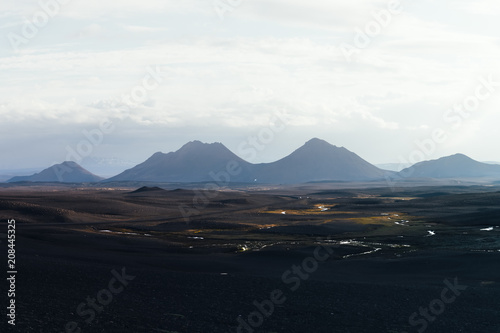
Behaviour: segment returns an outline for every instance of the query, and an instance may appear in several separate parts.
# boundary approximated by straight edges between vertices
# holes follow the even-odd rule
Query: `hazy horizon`
[[[94,174],[108,178],[116,175],[143,162],[154,154],[160,153],[166,154],[170,152],[160,152],[152,152],[145,160],[139,161],[130,161],[115,159],[106,159],[88,158],[81,160],[84,162],[80,165]],[[21,169],[0,169],[0,178],[2,175],[23,176],[28,176],[39,172],[52,166],[53,165],[46,165]],[[373,163],[366,161],[372,164],[383,170],[400,171],[408,167],[416,163],[389,162],[387,163]],[[245,156],[234,152],[236,156],[246,161],[251,161],[253,158],[248,158],[258,153],[258,149],[253,149],[253,151],[241,151],[249,155]],[[284,156],[274,160],[263,162],[253,162],[254,164],[275,162],[291,154],[300,147],[297,147]],[[498,161],[477,161],[488,164],[500,164]],[[220,143],[224,145],[224,143],[218,142],[201,142],[204,144]],[[4,177],[0,182],[8,179],[10,177]],[[174,152],[182,148],[181,146],[171,152]],[[59,164],[66,161],[59,161],[55,164]],[[190,143],[199,140],[191,140]],[[436,158],[446,157],[448,156],[441,156]],[[323,140],[319,138],[312,138],[315,139]]]

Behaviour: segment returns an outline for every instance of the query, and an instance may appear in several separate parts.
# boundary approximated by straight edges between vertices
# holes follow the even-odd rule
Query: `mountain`
[[[17,176],[21,176],[23,175],[35,173],[40,171],[44,169],[41,167],[39,168],[33,168],[13,169],[8,169],[0,170],[0,182],[6,182],[10,179]]]
[[[225,182],[229,181],[234,182],[249,182],[253,181],[252,174],[253,165],[243,160],[234,154],[221,143],[206,144],[199,141],[193,141],[186,144],[178,150],[167,154],[159,152],[154,154],[144,162],[115,176],[108,179],[105,181],[141,181],[164,182],[205,182],[210,181]],[[231,174],[227,172],[229,170]]]
[[[36,173],[30,176],[17,176],[10,179],[6,182],[19,182],[23,181],[30,182],[57,182],[72,183],[95,182],[103,180],[103,178],[95,175],[86,170],[76,163],[71,161],[66,161],[62,163],[54,165],[38,173]]]
[[[377,168],[343,147],[339,148],[319,139],[312,139],[288,156],[273,163],[257,164],[252,164],[241,159],[220,143],[205,144],[199,141],[189,142],[177,151],[169,153],[156,153],[144,162],[114,177],[108,179],[105,181],[136,181],[169,182],[229,182],[288,183],[298,183],[329,180],[350,181],[382,179],[387,171]],[[239,171],[228,178],[228,167],[234,163]]]
[[[354,153],[343,147],[338,147],[330,144],[326,141],[315,138],[307,142],[289,155],[275,162],[271,163],[257,165],[255,174],[258,182],[271,183],[301,183],[313,181],[337,180],[340,181],[362,181],[383,178],[387,171],[382,170],[369,163]]]
[[[483,163],[474,160],[463,154],[456,154],[450,156],[444,157],[434,160],[421,162],[414,165],[401,171],[400,174],[405,177],[420,178],[468,178],[491,177],[500,177],[500,165],[495,165]]]
[[[169,192],[165,190],[156,186],[154,187],[153,187],[144,186],[140,188],[131,192],[130,193],[130,194],[145,193],[152,193],[165,192]]]

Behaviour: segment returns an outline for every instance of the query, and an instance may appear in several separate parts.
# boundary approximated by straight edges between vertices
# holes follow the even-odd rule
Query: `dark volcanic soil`
[[[134,189],[42,188],[10,188],[0,190],[1,233],[7,230],[6,219],[16,219],[17,278],[16,283],[16,327],[6,325],[5,314],[0,332],[107,332],[204,332],[381,332],[385,333],[424,332],[500,332],[500,265],[500,223],[498,215],[500,194],[498,188],[484,187],[405,188],[396,193],[388,189],[301,190],[294,188],[269,191],[240,189],[211,193],[209,200],[201,200],[196,191],[150,189],[132,193]],[[269,306],[272,292],[280,290],[279,304]],[[87,305],[87,296],[107,304]],[[180,207],[191,209],[192,215],[186,218]],[[120,286],[116,274],[128,276]],[[5,290],[2,286],[2,308],[6,303]],[[3,253],[7,253],[5,238],[1,238]],[[460,286],[454,293],[450,290],[449,284]],[[116,294],[105,291],[121,287]],[[77,329],[67,330],[72,321]]]

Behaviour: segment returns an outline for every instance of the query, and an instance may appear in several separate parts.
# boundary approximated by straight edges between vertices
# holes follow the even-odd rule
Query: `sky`
[[[500,2],[491,0],[431,0],[409,1],[352,0],[348,1],[316,0],[126,0],[122,1],[70,0],[5,0],[0,5],[0,170],[45,167],[71,159],[94,171],[108,173],[140,163],[157,151],[175,151],[188,141],[221,142],[238,155],[254,163],[274,161],[287,155],[314,136],[346,148],[372,163],[405,163],[438,158],[460,152],[480,161],[499,161],[500,123],[500,37]]]

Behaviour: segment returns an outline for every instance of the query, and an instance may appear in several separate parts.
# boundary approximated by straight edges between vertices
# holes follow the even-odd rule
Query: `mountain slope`
[[[19,182],[23,181],[32,182],[63,182],[70,183],[93,182],[97,182],[103,180],[103,178],[91,173],[76,163],[71,161],[66,161],[62,163],[54,165],[37,173],[30,176],[17,176],[10,179],[6,182]]]
[[[325,141],[317,139],[312,139],[288,156],[276,162],[263,164],[252,164],[241,159],[220,143],[205,144],[198,141],[189,142],[177,151],[166,154],[157,152],[144,162],[105,181],[140,181],[163,182],[228,182],[251,182],[266,183],[298,183],[329,180],[352,181],[378,179],[382,179],[387,172],[372,165],[347,149],[334,146]],[[216,177],[215,175],[223,173],[228,176],[227,168],[233,163],[238,171],[229,177]]]
[[[490,177],[500,177],[500,165],[493,165],[479,162],[474,160],[463,154],[456,154],[434,160],[421,162],[414,165],[401,171],[400,175],[404,177],[425,178],[467,178]]]
[[[300,183],[314,181],[332,180],[349,181],[355,181],[377,179],[383,178],[386,172],[378,168],[364,160],[362,158],[343,147],[336,147],[323,140],[315,138],[309,141],[289,155],[280,160],[272,163],[262,164],[256,166],[256,177],[258,182],[271,183]]]
[[[219,176],[221,172],[230,176],[228,181],[235,182],[248,182],[253,181],[252,174],[252,164],[248,163],[237,156],[220,143],[205,144],[199,141],[194,141],[186,144],[175,152],[171,152],[166,154],[159,152],[154,154],[144,162],[130,169],[126,170],[117,176],[108,179],[105,181],[131,181],[178,182],[202,182],[213,181],[225,183],[228,178]],[[227,174],[228,167],[232,175]]]

